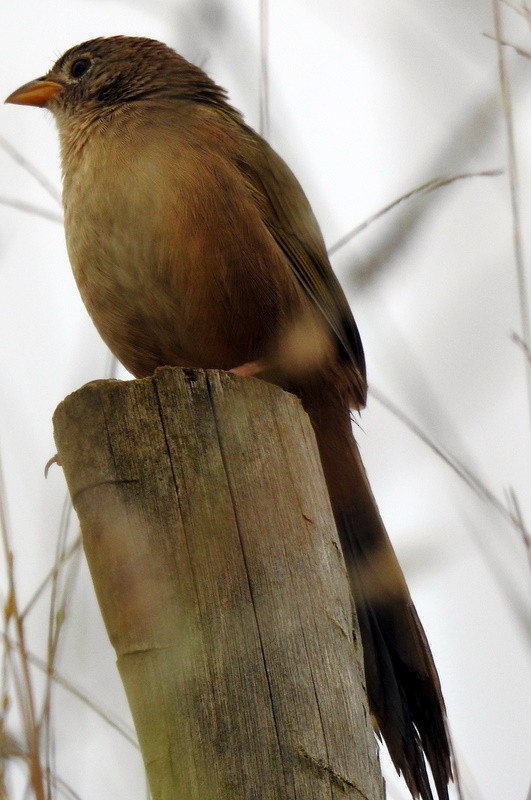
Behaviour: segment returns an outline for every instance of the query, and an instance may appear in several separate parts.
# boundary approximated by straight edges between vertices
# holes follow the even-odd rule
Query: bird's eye
[[[70,70],[71,76],[76,79],[78,79],[82,77],[91,65],[90,59],[86,57],[82,57],[73,61]]]

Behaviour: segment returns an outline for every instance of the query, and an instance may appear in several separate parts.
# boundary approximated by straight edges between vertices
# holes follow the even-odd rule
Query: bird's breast
[[[64,164],[65,231],[69,256],[83,300],[99,332],[120,361],[135,375],[145,375],[164,364],[227,368],[262,356],[293,306],[301,302],[300,290],[283,256],[274,243],[236,170],[221,155],[181,143],[176,135],[150,138],[149,131],[126,138],[109,134],[91,137],[73,168]]]

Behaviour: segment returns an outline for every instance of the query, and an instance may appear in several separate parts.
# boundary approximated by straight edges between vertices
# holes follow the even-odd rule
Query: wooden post
[[[54,426],[58,453],[81,524],[84,547],[103,616],[131,708],[154,800],[345,800],[382,800],[383,786],[365,698],[358,633],[353,644],[351,606],[345,570],[310,422],[296,398],[267,383],[220,372],[163,368],[148,380],[92,382],[65,399],[54,413]]]

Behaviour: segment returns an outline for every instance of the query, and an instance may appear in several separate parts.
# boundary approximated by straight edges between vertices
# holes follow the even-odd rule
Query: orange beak
[[[38,79],[25,84],[16,90],[6,98],[5,103],[35,106],[40,107],[46,106],[49,101],[55,98],[62,88],[60,84],[56,82],[42,79]]]

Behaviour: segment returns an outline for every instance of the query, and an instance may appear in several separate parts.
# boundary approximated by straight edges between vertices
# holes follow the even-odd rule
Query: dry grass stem
[[[268,0],[260,0],[259,6],[260,22],[259,26],[260,36],[260,42],[259,46],[260,56],[259,91],[259,133],[267,139],[269,135],[270,128],[269,111],[269,52],[269,15]]]
[[[529,539],[529,534],[524,525],[523,520],[506,505],[468,468],[455,456],[441,446],[436,444],[412,419],[381,391],[371,385],[370,394],[374,397],[448,465],[480,498],[488,503],[493,508],[520,534]]]
[[[37,167],[18,151],[10,142],[0,135],[0,146],[9,157],[18,164],[41,185],[44,189],[54,200],[58,205],[62,206],[61,197],[61,193],[56,188]]]
[[[500,39],[488,33],[482,34],[487,38],[498,43],[500,45],[513,49],[517,54],[526,58],[531,59],[531,52],[522,48],[519,46],[506,40]]]
[[[402,195],[369,217],[342,237],[333,245],[329,248],[328,252],[329,256],[334,254],[372,224],[393,209],[402,203],[415,196],[419,196],[459,181],[479,177],[497,177],[503,174],[503,169],[492,169],[478,172],[468,172],[450,176],[443,176],[432,179]]]
[[[4,604],[5,633],[13,626],[17,646],[16,650],[10,647],[8,638],[4,636],[5,666],[8,670],[13,683],[23,727],[24,749],[27,754],[29,778],[36,800],[46,800],[45,782],[40,753],[40,727],[37,715],[34,689],[25,638],[24,621],[19,612],[18,597],[14,571],[14,559],[9,539],[4,478],[2,465],[0,461],[0,532],[6,565],[8,594]],[[2,713],[4,729],[6,716],[9,706],[9,699],[4,695]]]
[[[63,225],[63,218],[61,214],[54,212],[33,204],[24,202],[17,199],[0,196],[0,204],[9,207],[37,216],[38,216]]]
[[[514,127],[513,110],[509,78],[505,61],[503,43],[503,22],[500,0],[493,0],[493,14],[497,49],[498,69],[503,112],[506,126],[508,170],[513,228],[513,245],[516,273],[520,314],[521,337],[528,350],[530,343],[530,320],[528,298],[527,278],[523,252],[521,224],[521,214],[519,196],[519,180]],[[526,358],[525,365],[529,412],[531,416],[531,364]]]

